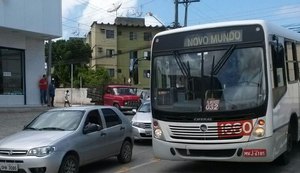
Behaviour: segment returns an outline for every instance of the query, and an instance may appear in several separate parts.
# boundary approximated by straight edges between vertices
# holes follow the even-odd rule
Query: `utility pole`
[[[47,78],[48,84],[50,83],[52,79],[51,75],[52,59],[52,41],[50,38],[48,41],[48,52],[47,67]],[[50,99],[49,92],[47,92],[47,97],[48,105],[52,105],[50,103]],[[46,86],[49,87],[49,86],[50,85]]]
[[[178,1],[180,0],[175,0],[175,19],[174,26],[175,28],[179,27],[178,16],[178,4],[184,4],[185,6],[185,15],[184,22],[184,26],[187,26],[187,21],[188,11],[188,7],[191,3],[196,2],[200,2],[200,0],[186,0]]]
[[[175,6],[175,15],[174,28],[178,28],[179,27],[178,16],[178,8],[179,0],[174,0]]]

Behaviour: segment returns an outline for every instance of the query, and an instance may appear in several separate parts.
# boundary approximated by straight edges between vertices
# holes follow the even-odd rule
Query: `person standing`
[[[40,100],[43,107],[44,104],[47,105],[47,95],[48,83],[46,75],[44,74],[43,76],[39,81],[40,96]]]
[[[65,95],[65,99],[64,106],[65,108],[67,103],[70,108],[69,95],[69,90],[66,90]]]
[[[48,89],[50,101],[49,105],[50,107],[54,107],[54,103],[55,91],[55,85],[54,80],[52,80],[49,85]]]

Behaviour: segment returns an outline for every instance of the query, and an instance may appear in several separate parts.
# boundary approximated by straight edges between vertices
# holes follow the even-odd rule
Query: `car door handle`
[[[121,126],[123,127],[120,127],[120,130],[125,130],[125,127]]]
[[[106,136],[106,133],[102,132],[101,135],[102,136]]]

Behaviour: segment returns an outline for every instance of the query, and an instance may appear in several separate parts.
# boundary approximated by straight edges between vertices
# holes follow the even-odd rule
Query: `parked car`
[[[150,101],[147,101],[143,103],[136,112],[131,121],[132,121],[133,131],[133,135],[135,140],[151,139],[152,137],[152,117],[150,105]]]
[[[127,117],[115,107],[109,106],[88,106],[86,107],[74,107],[51,109],[39,115],[35,119],[25,126],[23,130],[0,140],[0,172],[44,173],[77,173],[80,166],[112,156],[117,156],[118,161],[122,163],[127,163],[131,161],[133,144],[132,127]]]

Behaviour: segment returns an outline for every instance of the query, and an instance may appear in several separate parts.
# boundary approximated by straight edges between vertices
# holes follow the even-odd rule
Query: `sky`
[[[174,0],[62,0],[62,13],[63,39],[67,39],[70,37],[83,37],[89,32],[91,24],[96,21],[98,23],[108,23],[113,24],[116,17],[138,17],[145,18],[146,25],[154,26],[159,25],[172,26],[175,19],[175,9]],[[201,0],[198,2],[192,2],[188,6],[188,15],[187,26],[226,21],[252,19],[263,19],[291,29],[300,32],[300,0]],[[184,4],[179,4],[178,18],[180,25],[184,26],[184,18],[185,8]],[[185,0],[178,0],[181,2]],[[192,1],[198,1],[196,0],[189,0]]]

